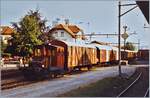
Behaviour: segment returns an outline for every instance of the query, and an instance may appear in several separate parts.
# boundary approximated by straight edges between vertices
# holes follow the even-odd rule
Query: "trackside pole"
[[[118,52],[119,64],[118,63],[119,71],[119,75],[120,77],[122,73],[121,70],[121,58],[120,47],[121,49],[120,44],[120,34],[121,36],[120,31],[121,33],[120,29],[121,21],[120,19],[121,15],[120,17],[121,13],[121,1],[119,1],[119,5],[118,6],[119,11],[118,14],[119,12],[118,19]]]

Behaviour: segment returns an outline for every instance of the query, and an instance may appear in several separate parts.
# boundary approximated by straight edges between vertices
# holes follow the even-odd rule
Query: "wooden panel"
[[[57,52],[57,66],[60,68],[64,68],[64,50],[61,48],[59,48]]]
[[[68,55],[68,67],[70,67],[71,63],[71,58],[72,52],[71,51],[71,47],[68,47],[68,53],[67,51]]]
[[[100,50],[100,63],[105,63],[106,61],[106,50]]]
[[[72,61],[71,59],[72,63],[71,67],[74,67],[75,65],[75,54],[76,56],[75,51],[75,47],[73,45],[72,50]]]

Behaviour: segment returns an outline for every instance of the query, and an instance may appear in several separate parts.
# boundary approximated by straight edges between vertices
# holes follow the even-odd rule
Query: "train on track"
[[[116,64],[114,65],[118,64],[118,49],[119,48],[108,45],[102,45],[94,42],[86,44],[84,43],[69,42],[65,41],[56,40],[52,40],[50,43],[41,45],[38,45],[34,47],[34,51],[33,54],[32,59],[29,63],[29,66],[25,68],[26,72],[30,72],[29,71],[33,74],[39,75],[58,74],[62,74],[65,72],[66,72],[83,68],[87,68],[89,69],[93,67],[91,66],[98,65],[102,65],[106,64],[106,65],[110,64],[111,65]],[[136,52],[127,50],[125,51],[121,50],[121,54],[125,54],[124,59],[132,59],[136,58]]]

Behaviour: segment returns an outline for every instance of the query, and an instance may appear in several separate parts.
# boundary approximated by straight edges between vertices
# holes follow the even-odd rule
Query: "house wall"
[[[81,37],[82,33],[83,32],[79,32],[77,33],[78,37],[77,35],[77,40],[80,40],[78,41],[82,40],[82,35]]]
[[[67,41],[71,41],[71,42],[75,40],[76,39],[72,38],[73,37],[64,30],[56,30],[52,32],[52,35],[55,39]],[[64,36],[61,35],[61,32],[64,32]],[[57,33],[56,34],[56,32],[57,32]]]
[[[69,33],[64,30],[53,30],[55,31],[51,32],[53,37],[56,39],[70,42],[75,42],[79,44],[85,43],[84,39],[83,41],[81,36],[77,36],[77,38],[76,39],[72,37]],[[78,32],[77,35],[82,35],[82,32]],[[64,36],[61,35],[61,32],[64,32]],[[56,34],[56,32],[57,32],[57,33]]]
[[[4,44],[8,44],[8,39],[11,38],[11,35],[1,35],[1,37],[0,35],[1,39]]]

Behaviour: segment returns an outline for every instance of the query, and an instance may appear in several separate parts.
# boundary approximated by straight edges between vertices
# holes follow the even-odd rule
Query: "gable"
[[[8,26],[2,26],[0,27],[1,31],[1,34],[4,35],[12,35],[14,31],[14,29],[13,29]]]

